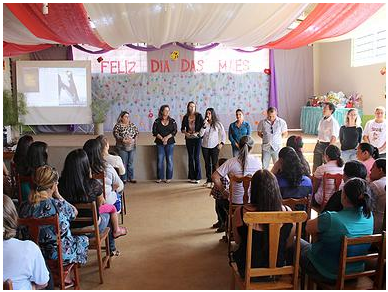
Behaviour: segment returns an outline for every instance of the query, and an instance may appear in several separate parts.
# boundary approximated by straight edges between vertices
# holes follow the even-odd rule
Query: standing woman
[[[187,112],[183,118],[182,122],[181,131],[185,136],[186,146],[188,153],[188,159],[189,171],[188,176],[189,182],[198,184],[201,178],[200,152],[201,146],[201,138],[199,134],[201,128],[203,124],[203,118],[201,114],[196,111],[196,104],[192,101],[190,101],[187,106]]]
[[[231,142],[232,147],[232,151],[233,157],[234,157],[238,156],[239,152],[239,143],[240,139],[244,136],[250,136],[251,134],[251,128],[249,123],[245,121],[244,120],[244,115],[241,109],[237,109],[236,112],[236,121],[230,124],[228,133],[230,142]]]
[[[122,111],[119,116],[115,125],[113,129],[113,134],[116,140],[116,147],[123,162],[125,169],[125,174],[121,178],[124,182],[128,181],[132,183],[136,183],[136,180],[134,178],[134,158],[136,150],[136,143],[137,137],[139,133],[138,129],[134,123],[130,122],[129,117],[129,113],[126,111]]]
[[[362,136],[363,131],[360,125],[361,124],[361,120],[358,114],[357,109],[350,109],[347,113],[346,118],[345,125],[341,126],[339,134],[339,138],[341,145],[341,155],[345,163],[348,161],[356,159],[357,145],[361,142]]]
[[[205,115],[205,120],[203,126],[200,131],[200,136],[203,137],[202,144],[202,151],[205,163],[206,175],[207,180],[204,185],[205,186],[211,188],[212,186],[212,179],[211,177],[216,168],[218,160],[218,156],[221,148],[225,145],[226,137],[224,126],[219,121],[215,112],[213,108],[207,108]]]
[[[166,159],[167,166],[166,173],[166,178],[165,182],[169,184],[173,176],[173,152],[175,141],[174,137],[177,132],[177,125],[174,119],[169,116],[170,110],[169,105],[162,105],[159,110],[158,117],[154,122],[152,132],[155,137],[155,142],[157,146],[157,178],[156,182],[159,183],[165,178],[164,165],[164,159]]]

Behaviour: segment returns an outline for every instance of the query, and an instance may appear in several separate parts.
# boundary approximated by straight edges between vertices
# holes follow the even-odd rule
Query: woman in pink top
[[[323,177],[324,173],[336,174],[338,173],[343,174],[343,161],[341,157],[341,151],[337,146],[333,145],[329,145],[325,150],[324,155],[324,159],[326,163],[320,166],[315,170],[313,178],[314,182],[313,185],[313,191],[314,195],[312,204],[315,206],[319,206],[323,203]],[[326,190],[325,188],[326,198],[325,202],[327,202],[335,190],[334,180],[328,180],[326,184]]]
[[[367,179],[369,179],[371,169],[376,159],[380,158],[379,157],[379,153],[378,148],[375,147],[368,143],[360,143],[357,149],[357,159],[364,164],[367,170]]]

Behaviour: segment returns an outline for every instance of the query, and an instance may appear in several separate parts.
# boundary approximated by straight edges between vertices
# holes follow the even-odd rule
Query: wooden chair
[[[92,178],[102,181],[103,189],[103,195],[104,199],[106,199],[105,184],[105,173],[103,172],[99,172],[101,173],[92,174]],[[121,224],[123,224],[123,219],[124,219],[123,215],[123,211],[119,212],[121,213]],[[124,195],[121,196],[124,197]],[[123,202],[124,198],[122,201]],[[122,208],[123,210],[123,205]]]
[[[307,213],[303,211],[295,211],[285,212],[248,212],[244,214],[244,222],[248,225],[248,229],[246,261],[245,277],[243,279],[239,274],[237,265],[234,261],[232,264],[232,282],[231,289],[236,289],[236,282],[244,289],[298,289],[298,278],[300,251],[300,242],[302,227],[302,223],[306,221],[307,217]],[[252,249],[253,241],[252,243],[253,227],[254,224],[269,224],[269,268],[251,268]],[[296,223],[296,236],[295,240],[296,244],[294,255],[293,265],[280,267],[277,267],[277,263],[279,243],[280,233],[282,225],[289,223]],[[251,278],[261,276],[277,276],[273,281],[267,282],[252,282]]]
[[[125,186],[121,194],[122,198],[122,205],[121,220],[121,224],[123,224],[124,216],[125,215],[127,214],[126,209],[125,192],[124,194]],[[119,170],[118,168],[114,168],[117,174],[119,175]]]
[[[310,195],[304,198],[290,198],[284,199],[282,200],[282,204],[288,206],[294,211],[296,211],[296,207],[299,206],[304,206],[305,211],[307,214],[309,220],[311,217],[311,195]]]
[[[251,182],[251,180],[252,176],[238,176],[233,175],[229,176],[229,178],[230,182],[229,187],[229,206],[226,234],[228,245],[228,255],[231,260],[230,256],[232,249],[231,245],[234,240],[233,238],[232,229],[232,225],[233,217],[235,209],[239,206],[242,206],[239,204],[232,204],[233,199],[234,185],[237,183],[242,183],[243,185],[244,190],[243,199],[243,204],[247,204],[249,201],[249,189]]]
[[[110,261],[109,238],[108,233],[109,235],[110,228],[107,226],[101,234],[99,231],[96,202],[89,203],[75,204],[74,205],[79,212],[77,218],[73,221],[78,222],[93,222],[93,225],[87,227],[79,228],[75,228],[71,230],[72,234],[77,235],[93,235],[89,239],[89,250],[96,249],[97,253],[100,281],[101,285],[103,282],[103,268],[110,268]],[[83,216],[81,210],[88,211],[90,212],[91,216]],[[102,249],[105,249],[106,253],[105,257],[102,257]],[[105,246],[102,246],[102,244],[105,240]]]
[[[3,290],[13,290],[13,288],[12,281],[9,279],[5,280],[7,281],[3,281]]]
[[[319,288],[325,289],[348,290],[357,290],[382,289],[382,287],[384,272],[386,240],[386,235],[384,230],[383,234],[377,234],[353,238],[344,237],[342,242],[339,263],[339,268],[336,283],[335,285],[319,282],[309,277],[309,282],[308,286],[310,290],[315,282]],[[361,244],[373,244],[378,247],[378,253],[373,251],[362,255],[347,255],[348,247],[354,245],[359,245]],[[365,266],[365,271],[360,272],[345,274],[347,263],[351,263],[363,261],[377,261],[377,265],[373,265],[369,267]]]
[[[343,178],[343,175],[339,173],[336,174],[324,173],[323,178],[323,187],[322,185],[323,195],[322,203],[320,209],[321,210],[323,210],[326,204],[330,198],[328,194],[326,194],[326,184],[330,179],[334,180],[335,185],[335,189],[334,192],[339,190],[339,188]]]
[[[74,289],[80,289],[79,284],[79,279],[78,264],[74,263],[63,265],[62,246],[59,223],[58,214],[54,216],[45,218],[18,218],[18,226],[25,226],[28,228],[28,232],[32,240],[38,245],[42,248],[39,242],[39,234],[41,226],[53,226],[56,234],[57,246],[58,260],[45,259],[48,266],[53,276],[54,285],[59,287],[62,290],[74,287]],[[74,282],[71,284],[65,284],[65,278],[73,271],[74,278]]]

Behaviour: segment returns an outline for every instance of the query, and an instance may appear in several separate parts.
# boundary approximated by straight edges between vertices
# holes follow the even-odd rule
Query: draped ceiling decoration
[[[250,51],[247,47],[253,47],[257,50],[262,48],[291,49],[307,45],[319,40],[343,35],[356,28],[376,12],[384,4],[358,3],[329,3],[317,4],[313,10],[295,29],[290,31],[289,27],[304,12],[313,6],[307,3],[254,3],[243,4],[223,3],[161,3],[144,4],[128,3],[49,3],[48,14],[42,14],[42,4],[22,3],[3,4],[3,56],[12,56],[44,49],[56,44],[69,45],[89,45],[96,48],[96,52],[105,52],[125,44],[129,46],[138,43],[146,43],[152,50],[174,42],[188,46],[184,43],[201,44],[201,48],[220,44],[243,51]]]

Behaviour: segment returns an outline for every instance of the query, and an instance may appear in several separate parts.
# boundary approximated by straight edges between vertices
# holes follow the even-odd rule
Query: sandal
[[[119,234],[115,236],[114,234],[113,238],[115,239],[119,238],[119,237],[127,235],[127,228],[123,227],[119,227]]]
[[[116,256],[120,256],[120,251],[119,250],[115,250],[115,251],[110,252],[110,255],[111,257]]]

